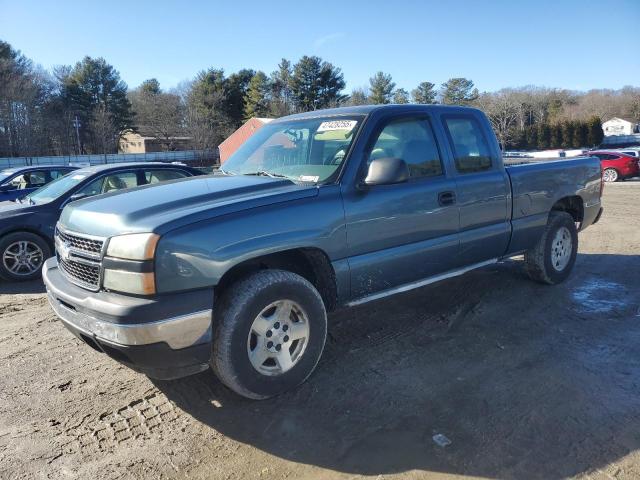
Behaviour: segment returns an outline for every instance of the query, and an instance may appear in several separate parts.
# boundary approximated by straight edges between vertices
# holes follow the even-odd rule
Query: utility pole
[[[77,147],[78,155],[82,154],[81,153],[81,146],[80,142],[79,129],[81,125],[81,124],[77,115],[76,113],[73,123],[76,133]]]

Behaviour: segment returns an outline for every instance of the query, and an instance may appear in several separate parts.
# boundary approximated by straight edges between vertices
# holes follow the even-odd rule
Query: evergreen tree
[[[345,86],[344,78],[341,70],[315,56],[303,56],[298,63],[294,66],[290,84],[293,100],[298,111],[307,111],[339,105],[347,97],[341,93]]]
[[[244,114],[245,120],[254,117],[264,117],[268,115],[269,111],[269,101],[268,97],[270,89],[269,81],[266,75],[259,70],[252,78],[249,83],[245,99],[245,103]]]
[[[590,118],[587,122],[588,133],[587,134],[587,144],[592,147],[600,145],[604,137],[604,133],[602,127],[601,119],[595,116]]]
[[[231,74],[224,82],[225,103],[224,108],[232,124],[235,128],[239,127],[244,121],[245,97],[251,80],[254,76],[256,72],[251,69],[242,69],[236,73]]]
[[[545,123],[542,123],[537,126],[537,148],[542,149],[546,149],[550,148],[551,144],[551,130],[549,125]]]
[[[61,96],[64,103],[78,115],[82,126],[80,131],[83,148],[90,152],[101,153],[114,152],[117,148],[117,143],[120,135],[133,127],[133,112],[127,96],[127,85],[122,81],[118,72],[102,58],[94,59],[88,56],[67,71],[61,81]]]
[[[371,104],[387,104],[391,101],[396,84],[392,80],[391,75],[379,71],[369,80],[370,84],[370,91],[369,100]]]
[[[436,103],[436,98],[437,94],[435,90],[435,84],[428,82],[422,82],[411,92],[412,98],[414,103],[421,104],[432,104]]]
[[[586,122],[578,122],[574,131],[574,140],[573,144],[574,148],[582,148],[588,146],[588,130],[589,132],[588,126]]]
[[[530,150],[534,150],[538,148],[538,129],[536,125],[527,127],[526,132],[526,149]]]
[[[525,129],[521,129],[514,127],[511,132],[507,137],[511,139],[505,147],[505,148],[510,149],[526,149],[528,144],[527,133]]]
[[[478,99],[479,95],[478,89],[474,87],[473,81],[465,78],[451,78],[441,86],[441,91],[442,103],[452,105],[467,105]]]
[[[228,114],[226,94],[226,80],[223,69],[211,69],[198,73],[192,85],[187,98],[188,112],[187,120],[189,132],[193,136],[195,145],[201,149],[213,149],[237,128]]]
[[[393,99],[393,103],[396,104],[408,104],[409,102],[409,94],[405,89],[401,88],[399,88],[394,92]]]
[[[274,71],[271,75],[271,93],[270,112],[272,116],[279,117],[287,115],[293,112],[294,108],[291,89],[292,69],[291,62],[283,58],[278,66],[278,70]]]
[[[562,124],[562,148],[569,149],[573,148],[574,143],[575,129],[575,122],[566,120]]]
[[[152,78],[142,82],[142,83],[138,89],[141,94],[152,95],[157,95],[161,93],[160,83],[156,78]]]
[[[353,89],[346,103],[351,106],[366,105],[370,102],[369,101],[367,94],[364,89]]]
[[[562,148],[563,141],[563,137],[562,124],[557,123],[550,125],[550,137],[549,144],[550,148],[555,148],[557,149]]]

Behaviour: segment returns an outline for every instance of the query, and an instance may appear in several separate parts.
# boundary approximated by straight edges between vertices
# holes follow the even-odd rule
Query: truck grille
[[[91,290],[96,290],[99,288],[100,280],[100,264],[90,265],[72,260],[64,260],[58,254],[58,265],[64,273],[73,283]]]
[[[99,290],[101,285],[102,264],[101,264],[103,247],[105,243],[104,239],[89,237],[67,231],[57,226],[55,236],[56,254],[61,273],[71,282],[81,287],[94,291]]]
[[[101,254],[104,242],[103,240],[93,239],[83,237],[67,233],[56,227],[56,234],[68,247],[91,254],[93,256]]]

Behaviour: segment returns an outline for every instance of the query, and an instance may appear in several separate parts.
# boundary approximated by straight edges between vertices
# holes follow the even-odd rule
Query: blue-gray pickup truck
[[[570,274],[576,258],[579,231],[598,221],[601,214],[602,179],[599,159],[585,158],[504,167],[498,143],[484,114],[473,108],[415,105],[390,105],[341,108],[293,115],[270,122],[247,140],[215,175],[148,186],[71,203],[64,208],[56,231],[56,256],[45,263],[43,275],[51,305],[66,327],[89,346],[151,377],[169,380],[212,368],[222,382],[240,395],[258,399],[277,395],[303,382],[313,371],[324,349],[328,312],[338,307],[355,305],[425,285],[523,253],[525,269],[533,279],[551,285],[562,281]]]

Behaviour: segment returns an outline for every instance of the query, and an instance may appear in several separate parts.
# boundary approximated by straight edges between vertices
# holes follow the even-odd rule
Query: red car
[[[588,154],[598,157],[601,161],[603,173],[603,180],[606,182],[613,182],[640,175],[640,168],[638,158],[619,152],[611,151],[593,151]]]

